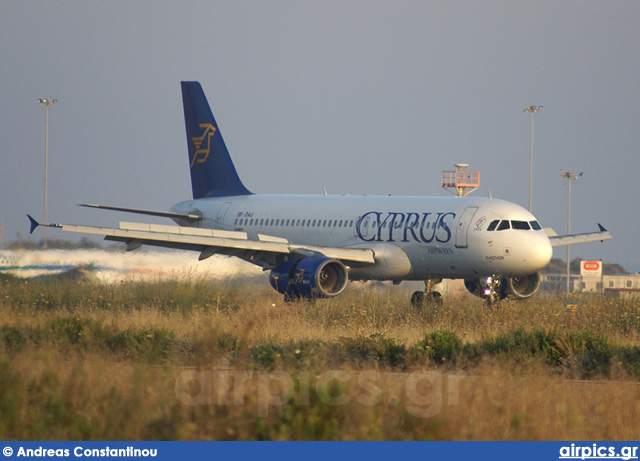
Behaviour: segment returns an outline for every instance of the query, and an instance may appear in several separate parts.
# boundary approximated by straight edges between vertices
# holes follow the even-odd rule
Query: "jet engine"
[[[488,298],[493,285],[499,299],[503,299],[507,297],[511,297],[518,300],[526,299],[534,295],[538,291],[541,281],[541,275],[537,272],[529,275],[507,278],[503,278],[496,284],[492,284],[491,278],[481,279],[465,280],[464,283],[468,291],[474,295],[484,298]]]
[[[505,296],[511,296],[516,299],[525,299],[534,295],[539,289],[541,281],[541,277],[539,272],[538,272],[525,276],[508,278],[505,280],[506,284],[505,290],[506,292]]]
[[[302,298],[309,299],[334,297],[343,292],[347,285],[348,279],[348,272],[343,263],[335,259],[318,257],[308,258],[288,261],[271,270],[269,278],[270,283],[275,290],[285,295],[285,299],[295,299]]]

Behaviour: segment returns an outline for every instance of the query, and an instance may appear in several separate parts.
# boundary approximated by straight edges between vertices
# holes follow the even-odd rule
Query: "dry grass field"
[[[82,283],[64,279],[28,280],[6,277],[0,280],[0,437],[6,440],[557,440],[638,440],[640,436],[640,301],[617,301],[596,297],[582,300],[580,313],[566,312],[562,299],[538,297],[526,302],[506,301],[488,310],[481,301],[458,297],[417,311],[400,290],[353,288],[337,299],[285,304],[280,296],[260,281],[230,280],[225,282],[160,280],[154,282]]]

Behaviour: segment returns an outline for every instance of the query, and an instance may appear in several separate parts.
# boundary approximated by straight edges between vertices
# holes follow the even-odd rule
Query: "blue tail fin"
[[[181,82],[191,176],[193,197],[195,199],[206,197],[212,197],[238,195],[251,195],[250,191],[245,188],[238,176],[201,86],[198,82]]]

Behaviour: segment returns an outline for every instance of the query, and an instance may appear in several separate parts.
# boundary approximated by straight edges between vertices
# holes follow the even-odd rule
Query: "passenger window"
[[[541,226],[540,225],[537,221],[533,220],[535,221],[530,221],[531,228],[534,230],[541,230]]]
[[[494,231],[499,223],[501,221],[499,220],[495,220],[491,222],[487,229],[487,231]]]
[[[530,227],[528,222],[524,221],[511,221],[511,225],[513,229],[522,230],[530,230]]]
[[[510,229],[510,224],[508,220],[504,220],[502,221],[501,221],[497,229],[499,231]]]

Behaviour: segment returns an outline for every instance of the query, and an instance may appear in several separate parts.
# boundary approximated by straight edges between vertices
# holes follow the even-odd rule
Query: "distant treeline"
[[[566,261],[560,258],[553,258],[550,262],[542,271],[543,273],[554,274],[562,274],[566,273]],[[603,263],[603,271],[604,275],[628,274],[630,272],[617,263]],[[570,267],[572,274],[580,274],[580,264],[583,260],[580,258],[576,258],[571,261]]]

